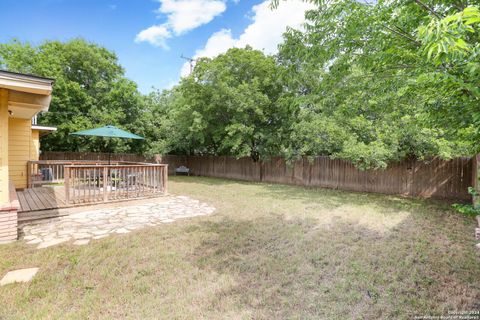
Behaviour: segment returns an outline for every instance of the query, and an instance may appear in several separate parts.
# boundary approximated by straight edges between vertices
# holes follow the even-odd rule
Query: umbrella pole
[[[109,152],[108,165],[111,165],[111,152],[109,149]],[[111,140],[112,142],[111,138],[107,139],[109,140],[109,146],[111,146]]]

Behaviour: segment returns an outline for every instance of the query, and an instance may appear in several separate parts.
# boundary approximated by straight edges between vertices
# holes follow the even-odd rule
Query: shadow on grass
[[[261,184],[264,190],[256,194],[261,197],[269,197],[277,199],[294,199],[302,201],[304,203],[315,203],[330,208],[336,208],[343,205],[348,204],[356,206],[373,205],[381,208],[386,211],[408,210],[409,211],[426,207],[435,207],[445,210],[450,208],[449,204],[433,199],[426,199],[410,198],[394,195],[367,193],[316,187],[291,186],[271,184]]]
[[[210,186],[248,186],[252,185],[257,187],[258,189],[254,196],[262,198],[268,198],[276,200],[283,200],[288,199],[295,200],[299,200],[306,204],[317,205],[331,209],[337,208],[345,204],[349,204],[357,206],[370,205],[374,205],[380,208],[386,212],[391,212],[399,210],[413,211],[428,207],[443,210],[451,210],[450,203],[443,201],[432,199],[409,198],[395,195],[391,195],[370,193],[366,193],[317,187],[310,187],[291,185],[275,184],[260,182],[256,182],[237,180],[228,180],[220,178],[204,177],[191,176],[191,177],[182,176],[172,177],[173,181],[182,183],[203,185]]]
[[[195,183],[195,184],[199,183],[211,186],[228,185],[234,184],[237,183],[253,183],[255,182],[250,182],[238,180],[230,180],[219,178],[208,177],[194,176],[169,176],[169,180],[176,181],[174,182],[189,183]]]
[[[229,218],[216,222],[208,221],[200,223],[201,229],[211,235],[196,247],[193,263],[201,269],[227,275],[234,278],[235,285],[217,293],[217,300],[226,297],[237,302],[238,309],[252,318],[278,319],[293,318],[336,318],[351,319],[410,318],[416,314],[443,314],[447,310],[467,310],[474,307],[478,296],[478,284],[472,286],[471,280],[480,275],[475,266],[475,255],[465,245],[465,228],[448,228],[450,232],[457,233],[457,242],[446,241],[439,233],[439,229],[434,226],[420,223],[413,216],[404,221],[398,230],[383,239],[371,230],[359,226],[339,222],[326,229],[317,228],[313,219],[285,219],[281,216],[272,214],[249,221],[239,221]],[[213,306],[217,304],[216,300],[211,302]]]
[[[443,314],[448,310],[469,310],[478,298],[479,287],[473,279],[480,277],[471,235],[473,220],[450,212],[448,204],[433,200],[413,199],[377,194],[358,193],[338,190],[195,177],[177,181],[179,190],[188,187],[185,191],[217,206],[219,212],[215,220],[202,222],[202,227],[208,235],[195,250],[194,263],[198,268],[234,278],[235,285],[218,293],[217,298],[227,297],[236,301],[248,318],[346,318],[378,319],[383,318],[408,318],[420,314]],[[374,221],[383,219],[395,222],[381,234]],[[325,225],[317,223],[319,214],[331,220]]]

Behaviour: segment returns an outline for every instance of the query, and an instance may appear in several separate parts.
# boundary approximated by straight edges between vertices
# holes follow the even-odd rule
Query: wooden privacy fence
[[[68,165],[64,167],[65,173],[65,197],[67,205],[74,204],[104,202],[115,200],[122,200],[134,198],[139,198],[167,192],[168,166],[163,164],[143,164],[141,165]]]
[[[152,159],[130,154],[111,154],[112,161],[154,162],[167,164],[171,173],[178,167],[183,165],[191,169],[191,173],[195,175],[272,183],[278,183],[317,187],[323,187],[353,191],[392,194],[415,197],[428,197],[452,200],[471,201],[471,196],[468,192],[468,187],[473,186],[473,180],[475,158],[458,158],[450,160],[433,159],[427,162],[412,160],[406,160],[390,164],[386,170],[372,170],[362,171],[357,169],[349,162],[338,159],[331,159],[327,157],[318,157],[311,161],[305,158],[289,164],[281,157],[275,157],[265,162],[254,162],[249,158],[236,158],[221,156],[156,156]],[[46,152],[41,155],[42,160],[52,159],[71,160],[108,160],[108,154],[90,153]]]
[[[253,181],[299,185],[313,187],[324,187],[345,190],[400,195],[414,197],[428,197],[452,200],[471,201],[471,197],[468,191],[468,187],[473,185],[473,160],[469,158],[458,158],[450,160],[434,159],[428,162],[412,160],[406,160],[390,164],[386,170],[360,170],[350,163],[339,159],[331,159],[327,157],[318,157],[311,161],[305,158],[289,164],[283,158],[275,157],[265,162],[254,162],[249,158],[242,158],[238,159],[221,156],[164,156],[159,160],[163,163],[168,163],[171,169],[183,165],[191,169],[194,175]]]

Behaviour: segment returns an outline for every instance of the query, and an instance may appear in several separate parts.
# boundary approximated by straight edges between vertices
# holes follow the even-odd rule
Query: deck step
[[[37,220],[47,219],[59,217],[68,215],[70,213],[66,210],[60,210],[54,209],[52,210],[31,211],[25,212],[19,212],[18,215],[18,223],[20,224],[30,222]]]
[[[45,187],[40,187],[21,190],[17,191],[17,196],[20,203],[20,209],[19,213],[24,212],[36,211],[54,209],[68,207],[65,203],[65,196],[63,187],[51,186],[52,187],[43,186]]]

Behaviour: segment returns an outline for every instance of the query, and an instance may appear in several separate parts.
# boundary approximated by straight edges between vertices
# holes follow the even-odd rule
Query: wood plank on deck
[[[35,188],[27,189],[21,191],[17,191],[17,195],[20,202],[21,212],[30,211],[35,211],[53,209],[66,207],[65,201],[65,197],[64,192],[56,189],[62,189],[64,188],[52,187],[39,187]]]
[[[52,188],[45,187],[43,188],[38,188],[38,190],[43,198],[44,202],[47,202],[49,207],[53,208],[57,208],[59,205],[63,205],[65,203],[56,197],[54,192],[52,189]]]
[[[17,192],[17,197],[19,201],[20,205],[20,211],[29,211],[31,210],[29,206],[25,197],[24,193],[20,191]]]
[[[47,201],[44,201],[44,198],[40,190],[43,188],[38,188],[37,190],[33,191],[33,189],[27,189],[32,197],[32,198],[37,205],[41,208],[49,208],[49,205]]]
[[[31,210],[41,210],[42,208],[42,207],[38,205],[36,200],[32,197],[32,195],[29,191],[29,189],[26,189],[23,191],[27,202]]]

